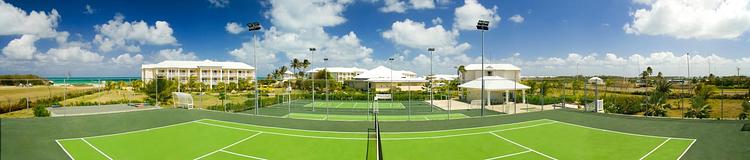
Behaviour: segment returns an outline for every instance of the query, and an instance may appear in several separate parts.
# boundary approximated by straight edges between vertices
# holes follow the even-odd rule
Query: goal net
[[[194,107],[194,102],[191,94],[187,93],[179,92],[172,92],[174,101],[174,107],[178,108],[182,108],[191,109]]]

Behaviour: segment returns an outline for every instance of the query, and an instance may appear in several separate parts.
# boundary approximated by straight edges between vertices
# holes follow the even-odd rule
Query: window
[[[487,71],[487,76],[492,76],[493,74],[493,72],[491,71]]]

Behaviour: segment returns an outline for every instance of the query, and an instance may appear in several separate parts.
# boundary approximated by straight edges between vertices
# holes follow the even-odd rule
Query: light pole
[[[254,77],[255,81],[254,85],[255,89],[255,115],[259,115],[259,90],[258,86],[259,81],[257,75],[258,70],[257,59],[257,50],[256,52],[257,45],[257,41],[256,32],[252,31],[257,31],[261,29],[262,27],[260,23],[258,22],[252,22],[247,24],[248,30],[253,33],[253,38],[254,42],[253,47],[253,65],[256,67],[254,73]]]
[[[430,110],[432,113],[433,109],[433,105],[434,107],[433,100],[434,99],[433,96],[434,96],[433,93],[433,81],[435,77],[434,73],[433,72],[433,54],[435,50],[435,48],[428,48],[428,52],[430,52],[430,77],[429,81],[430,85]]]
[[[315,81],[314,74],[318,72],[311,72],[312,88],[311,87],[312,93],[312,107],[313,113],[315,110]],[[315,51],[316,51],[316,48],[309,48],[310,54],[310,67],[314,69],[313,70],[315,69],[313,63],[314,63],[312,57],[313,56]]]
[[[481,72],[480,76],[481,82],[481,89],[480,94],[481,104],[482,106],[480,112],[480,116],[484,116],[484,109],[485,105],[484,98],[485,87],[484,74],[484,47],[484,32],[488,30],[489,28],[489,21],[483,20],[479,20],[477,24],[476,28],[481,31]]]
[[[391,57],[388,59],[390,63],[389,62],[390,66],[389,64],[390,70],[390,86],[389,90],[391,95],[391,102],[389,106],[390,107],[392,108],[393,102],[393,96],[394,92],[393,94],[394,89],[393,82],[393,63],[394,59],[395,58]]]
[[[329,84],[328,73],[329,75],[327,68],[328,65],[327,64],[328,58],[326,57],[324,57],[324,68],[325,74],[323,76],[325,77],[326,93],[325,100],[326,98],[326,105],[329,101]],[[326,120],[327,120],[329,112],[329,108],[332,106],[327,106],[326,109]]]

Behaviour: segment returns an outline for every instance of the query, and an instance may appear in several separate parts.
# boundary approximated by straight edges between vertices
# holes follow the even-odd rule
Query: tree
[[[691,100],[691,107],[684,113],[684,117],[693,118],[706,118],[710,117],[711,107],[708,103],[707,100],[710,96],[714,94],[715,86],[711,86],[701,83],[696,86],[695,91],[695,96]]]
[[[188,79],[188,81],[186,87],[188,91],[194,91],[195,89],[200,87],[199,84],[199,82],[197,80],[197,76],[190,76]]]
[[[522,83],[526,83],[524,84],[530,87],[530,88],[526,90],[527,94],[531,95],[535,93],[538,88],[537,83],[536,81],[532,80],[528,80],[526,81],[522,81]]]
[[[300,68],[302,68],[303,62],[296,58],[294,58],[291,62],[291,68],[295,70],[294,74],[295,73],[299,73]],[[298,79],[302,78],[301,77],[301,75],[299,74],[295,74],[295,77]]]
[[[301,68],[302,66],[303,70],[307,70],[307,68],[309,68],[311,64],[312,63],[308,60],[306,59],[305,58],[301,64]],[[304,71],[300,71],[300,73],[298,73],[304,77],[304,73],[305,75]]]
[[[650,96],[646,98],[642,104],[645,109],[644,114],[646,116],[666,116],[667,109],[671,108],[671,104],[667,103],[671,89],[672,83],[663,78],[657,78],[654,82],[655,88],[653,92]]]
[[[145,83],[141,80],[136,80],[131,82],[131,86],[135,91],[139,91],[143,88],[144,84]]]
[[[465,74],[466,70],[464,65],[460,65],[457,69],[457,74],[461,76],[461,80],[464,80],[465,78]]]
[[[155,80],[152,80],[147,83],[142,90],[144,93],[148,95],[150,101],[155,102],[157,101],[163,103],[167,102],[171,99],[172,95],[173,94],[171,93],[176,91],[176,84],[174,81],[168,80],[160,76]]]

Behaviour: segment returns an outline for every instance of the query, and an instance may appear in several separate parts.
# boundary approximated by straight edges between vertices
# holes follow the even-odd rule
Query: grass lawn
[[[219,93],[208,93],[205,95],[199,95],[193,94],[194,106],[198,108],[205,108],[209,106],[216,105],[222,105],[222,101],[218,98]],[[224,103],[237,103],[241,104],[248,100],[247,96],[243,94],[227,94],[229,95],[229,99],[224,101],[226,102]]]
[[[29,118],[34,117],[33,110],[34,109],[30,108],[28,109],[24,109],[6,113],[0,114],[0,118]]]
[[[97,136],[54,140],[70,158],[79,159],[259,159],[367,159],[374,155],[376,138],[370,136],[372,132],[342,132],[314,131],[268,127],[208,119],[203,119],[143,130]],[[392,132],[384,131],[380,134],[384,159],[642,159],[679,159],[692,145],[695,139],[673,138],[631,134],[591,128],[552,120],[542,119],[508,124],[461,129],[415,132]]]
[[[108,91],[105,91],[92,94],[65,100],[59,103],[66,106],[75,105],[76,102],[104,103],[114,101],[125,101],[130,100],[141,101],[147,97],[145,94],[128,90],[112,90]]]
[[[736,118],[742,111],[742,104],[743,100],[731,99],[724,99],[723,112],[723,117],[728,118]],[[708,102],[711,107],[711,118],[722,117],[721,99],[709,99]],[[670,117],[682,117],[684,111],[679,108],[680,104],[680,99],[671,99],[667,102],[673,105],[672,109],[668,111],[667,115]],[[691,105],[690,99],[686,98],[683,101],[683,107],[689,108]]]
[[[38,99],[47,98],[51,95],[52,96],[62,96],[65,92],[65,87],[55,86],[49,86],[51,87],[43,86],[26,87],[4,86],[0,86],[0,103],[4,104],[8,102],[15,103],[19,102],[19,100],[23,98],[28,97],[33,101]],[[77,86],[71,86],[67,88],[68,93],[73,92],[90,89],[94,89],[94,87],[88,86],[79,87]],[[0,105],[1,106],[5,105]]]

